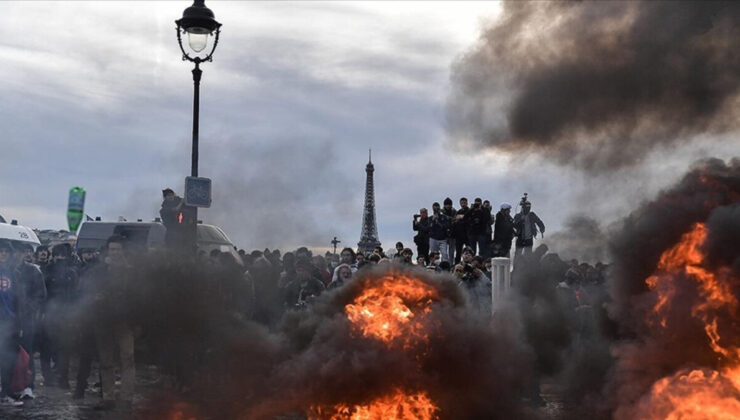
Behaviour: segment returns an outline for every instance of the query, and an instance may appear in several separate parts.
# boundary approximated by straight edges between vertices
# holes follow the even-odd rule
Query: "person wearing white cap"
[[[527,254],[532,252],[533,244],[533,239],[537,236],[538,230],[543,236],[545,231],[545,225],[537,215],[531,211],[531,204],[527,199],[526,193],[521,202],[521,212],[517,214],[514,219],[514,230],[517,237],[515,255]]]
[[[510,255],[511,244],[514,236],[514,229],[513,225],[514,221],[511,215],[510,216],[511,205],[507,203],[503,203],[500,207],[500,210],[495,217],[493,241],[492,240],[493,248],[492,257],[509,257]]]

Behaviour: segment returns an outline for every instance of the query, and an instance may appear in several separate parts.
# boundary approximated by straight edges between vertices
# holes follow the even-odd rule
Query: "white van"
[[[103,247],[110,235],[117,234],[127,237],[132,248],[141,252],[147,252],[165,247],[165,239],[166,229],[161,222],[118,222],[86,221],[81,226],[77,237],[76,248],[78,252],[83,249],[99,249]],[[219,226],[203,224],[197,224],[197,245],[199,250],[208,253],[216,248],[221,252],[231,253],[237,261],[241,260],[231,241]]]
[[[41,244],[35,232],[30,228],[15,224],[11,224],[0,222],[0,240],[5,240],[10,242],[13,247],[20,244],[26,244],[30,245],[35,249]]]

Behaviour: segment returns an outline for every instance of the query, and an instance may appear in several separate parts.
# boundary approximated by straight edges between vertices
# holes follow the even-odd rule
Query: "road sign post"
[[[185,185],[184,194],[185,204],[189,206],[209,208],[212,202],[211,195],[211,179],[209,178],[188,176],[185,180]]]

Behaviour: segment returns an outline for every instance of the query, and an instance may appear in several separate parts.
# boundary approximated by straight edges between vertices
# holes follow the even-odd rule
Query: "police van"
[[[4,219],[0,219],[0,240],[9,241],[14,248],[18,245],[23,244],[31,245],[35,249],[41,244],[38,237],[32,229],[25,226],[18,225],[16,221],[12,221],[10,224],[5,222]]]
[[[81,226],[77,237],[76,248],[78,253],[84,249],[91,249],[98,250],[105,246],[107,239],[114,234],[126,237],[129,245],[134,251],[145,252],[155,251],[165,247],[165,241],[166,229],[161,222],[120,222],[86,221]],[[242,260],[234,249],[234,245],[222,229],[217,226],[205,224],[197,224],[197,246],[199,251],[203,251],[208,254],[215,249],[221,252],[231,253],[238,262]]]

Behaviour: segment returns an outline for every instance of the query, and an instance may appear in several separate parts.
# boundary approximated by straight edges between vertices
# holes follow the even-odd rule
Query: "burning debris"
[[[740,293],[740,243],[727,237],[728,232],[737,232],[740,220],[740,161],[734,159],[729,165],[717,160],[709,160],[699,165],[674,188],[661,194],[656,201],[646,204],[624,221],[624,228],[612,242],[613,253],[617,258],[612,294],[615,300],[611,308],[622,329],[622,338],[613,346],[616,360],[606,394],[613,400],[615,418],[735,418],[740,412],[740,331],[738,327],[738,297]]]
[[[424,321],[431,311],[432,302],[439,300],[439,295],[434,288],[412,277],[396,275],[389,275],[381,278],[366,289],[351,303],[344,308],[349,320],[357,330],[361,332],[363,336],[378,339],[390,346],[401,343],[405,349],[417,344],[426,344],[429,340],[427,328]]]
[[[283,391],[275,395],[269,395],[248,410],[250,417],[261,418],[291,411],[307,411],[311,418],[361,418],[366,419],[471,417],[501,413],[501,418],[525,412],[518,405],[520,384],[527,374],[527,349],[518,343],[512,331],[505,328],[492,329],[489,324],[471,316],[466,310],[463,296],[454,281],[419,270],[405,270],[395,267],[386,271],[364,273],[342,288],[322,296],[306,311],[290,313],[286,316],[282,331],[292,352],[273,372],[266,382]]]
[[[636,410],[639,418],[702,418],[711,419],[740,417],[740,339],[735,328],[724,321],[736,321],[738,314],[738,299],[732,291],[740,286],[740,278],[733,274],[729,267],[719,267],[716,271],[707,266],[705,253],[701,250],[708,236],[705,224],[697,223],[689,233],[685,234],[677,245],[662,254],[657,272],[645,281],[657,296],[649,322],[666,331],[677,328],[667,324],[684,321],[681,319],[668,319],[677,312],[670,307],[676,303],[678,295],[687,291],[677,289],[681,278],[691,281],[688,286],[694,286],[698,298],[690,309],[690,316],[701,324],[706,334],[703,344],[714,352],[715,360],[707,360],[710,366],[717,366],[718,371],[710,368],[684,369],[671,376],[660,379],[653,384],[649,394],[640,401]],[[689,308],[683,308],[678,314],[685,315]],[[722,321],[723,331],[720,335],[718,322]]]

